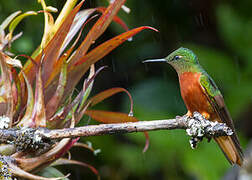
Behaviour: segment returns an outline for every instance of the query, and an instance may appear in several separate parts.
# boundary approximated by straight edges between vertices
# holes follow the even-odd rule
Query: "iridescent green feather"
[[[218,95],[221,95],[221,93],[215,83],[209,75],[208,75],[204,72],[203,72],[200,77],[200,83],[206,91],[208,95],[212,97],[212,98]]]

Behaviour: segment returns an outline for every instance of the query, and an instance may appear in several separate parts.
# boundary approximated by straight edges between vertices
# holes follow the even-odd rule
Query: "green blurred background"
[[[161,32],[145,31],[135,36],[131,42],[126,42],[100,61],[96,66],[109,65],[107,69],[100,73],[95,82],[93,94],[112,87],[123,87],[129,90],[134,100],[134,115],[140,120],[166,119],[185,114],[186,110],[180,95],[177,74],[168,64],[144,64],[140,62],[146,59],[164,57],[174,50],[182,46],[192,49],[198,56],[201,64],[212,77],[223,93],[226,103],[235,123],[243,148],[245,148],[252,135],[251,125],[252,101],[252,15],[251,11],[252,1],[248,0],[235,1],[199,0],[134,0],[129,0],[125,3],[132,11],[129,15],[122,11],[118,14],[128,25],[130,29],[139,26],[148,25],[156,28]],[[189,138],[184,131],[176,130],[172,131],[162,131],[150,132],[150,148],[146,153],[142,153],[145,140],[142,133],[86,138],[80,139],[84,142],[91,141],[94,147],[102,150],[96,157],[90,151],[76,148],[71,149],[72,158],[91,164],[98,169],[103,179],[114,180],[125,179],[134,180],[138,179],[145,180],[159,179],[163,180],[196,179],[209,180],[221,179],[231,167],[220,150],[214,142],[202,142],[196,150],[192,150],[189,144]],[[18,30],[24,32],[23,36],[13,44],[12,52],[19,54],[30,54],[38,46],[42,36],[43,28],[43,14],[27,18],[19,25]],[[31,10],[40,10],[41,8],[35,0],[9,0],[0,2],[0,20],[2,21],[11,13],[18,10],[26,11]],[[126,95],[122,94],[113,97],[95,108],[126,112],[129,112],[129,101]],[[65,172],[71,172],[70,179],[97,179],[88,169],[76,166],[58,167]],[[123,32],[123,29],[113,22],[110,27],[99,40],[101,42]],[[84,8],[95,7],[108,4],[106,0],[86,0]],[[47,4],[61,9],[65,1],[61,0],[47,0]]]

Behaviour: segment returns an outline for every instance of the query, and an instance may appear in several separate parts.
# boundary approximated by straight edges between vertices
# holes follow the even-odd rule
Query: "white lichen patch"
[[[206,128],[208,128],[208,132],[210,130],[209,128],[215,127],[218,123],[219,122],[214,122],[204,119],[204,117],[199,113],[194,111],[193,118],[189,119],[188,123],[188,127],[189,127],[186,131],[189,136],[196,137],[202,137],[206,134],[205,133]]]
[[[35,133],[34,138],[34,142],[37,143],[41,142],[42,140],[42,138],[40,134],[39,133]]]
[[[192,138],[189,140],[190,146],[191,144],[192,149],[196,148],[197,144],[205,137],[210,141],[212,137],[216,137],[223,135],[227,135],[229,136],[233,134],[232,129],[228,127],[225,123],[218,123],[217,121],[213,122],[205,119],[200,113],[196,112],[194,112],[193,115],[193,117],[189,117],[187,121],[188,125],[188,127],[186,130],[187,134]]]
[[[12,175],[11,170],[8,165],[8,164],[5,160],[6,156],[0,156],[0,180],[16,180],[16,178],[13,178]]]
[[[215,126],[219,123],[217,122],[212,122],[207,120],[199,121],[201,120],[190,119],[188,123],[189,128],[187,129],[186,130],[186,131],[189,136],[196,137],[203,137],[205,134],[205,130],[206,128],[210,128]],[[210,131],[210,129],[207,130]]]
[[[93,150],[95,151],[93,152],[95,156],[99,153],[101,153],[101,149],[95,149],[97,150]]]
[[[38,150],[43,151],[48,149],[52,143],[51,141],[47,139],[45,140],[39,131],[36,129],[24,127],[23,127],[19,129],[19,133],[16,139],[8,143],[13,144],[14,144],[19,151],[24,151],[28,149]]]
[[[5,129],[9,128],[10,118],[6,116],[0,116],[0,129]]]

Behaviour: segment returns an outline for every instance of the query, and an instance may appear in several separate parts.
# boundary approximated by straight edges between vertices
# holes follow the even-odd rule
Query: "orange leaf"
[[[105,42],[92,50],[87,54],[85,55],[80,59],[73,65],[68,68],[69,75],[68,76],[71,81],[68,81],[67,84],[66,90],[66,94],[70,93],[75,86],[91,65],[95,63],[109,53],[114,49],[131,37],[145,29],[151,29],[157,31],[157,30],[151,27],[147,26],[142,26],[144,27],[139,27],[126,32],[119,35]]]
[[[91,45],[106,29],[122,6],[126,0],[117,0],[110,4],[106,10],[105,11],[92,28],[89,32],[84,40],[81,44],[79,48],[77,49],[75,54],[71,61],[71,63],[74,63],[78,61],[88,50]]]
[[[60,50],[60,54],[62,54],[58,60],[56,62],[53,67],[54,71],[51,72],[50,76],[47,80],[45,85],[45,89],[55,78],[59,73],[59,72],[64,60],[68,60],[67,59],[71,54],[79,40],[81,36],[83,30],[86,24],[96,16],[93,16],[87,20],[88,16],[94,12],[94,9],[89,9],[89,10],[78,12],[74,20],[70,30],[63,44],[63,46]],[[77,37],[69,49],[63,54],[62,53],[65,48],[65,46],[67,46],[72,39],[75,34],[79,29],[80,23],[83,23],[83,19],[85,23],[82,26],[80,31],[79,32]],[[84,14],[83,14],[83,12],[87,12]],[[77,15],[80,13],[82,15]],[[83,15],[85,15],[87,16],[85,16],[83,17]]]
[[[87,110],[86,109],[85,114],[89,116],[95,120],[99,122],[106,123],[117,123],[132,122],[136,122],[138,121],[135,117],[131,116],[127,115],[129,114],[118,112],[114,112],[98,110]]]
[[[143,132],[145,137],[145,141],[146,139],[145,144],[143,151],[142,152],[144,153],[148,150],[150,142],[149,144],[149,137],[148,132]]]
[[[136,34],[140,32],[145,29],[150,29],[156,31],[158,30],[148,26],[142,26],[128,31],[117,36],[107,41],[95,48],[86,55],[85,55],[79,60],[74,64],[77,65],[83,64],[84,61],[86,63],[82,66],[86,66],[94,63],[98,60],[102,58],[118,46]]]
[[[113,21],[114,21],[120,25],[121,25],[124,30],[128,31],[129,29],[125,22],[120,18],[118,16],[114,16]],[[104,13],[106,9],[107,8],[101,7],[97,7],[99,8],[95,8],[102,13]]]
[[[107,90],[106,90],[96,95],[90,99],[91,104],[89,105],[93,106],[97,104],[107,98],[117,93],[123,92],[127,93],[127,94],[129,97],[131,104],[130,109],[130,113],[133,113],[133,101],[132,97],[128,91],[126,89],[122,88],[112,88]]]
[[[117,112],[113,112],[98,110],[87,110],[86,109],[85,114],[89,116],[95,120],[99,122],[110,124],[108,123],[118,123],[133,122],[137,122],[138,120],[138,119],[132,116],[129,116],[128,114]],[[149,146],[149,139],[148,132],[144,132],[145,137],[146,139],[145,146],[143,150],[143,152],[146,152]]]
[[[47,45],[44,50],[44,56],[43,67],[42,78],[44,83],[48,78],[49,76],[53,70],[54,65],[57,60],[59,56],[59,53],[66,36],[67,36],[69,30],[76,14],[78,12],[84,1],[81,1],[71,12],[67,17],[58,30],[50,41]],[[25,65],[24,67],[24,71],[28,78],[31,83],[35,77],[35,69],[33,65],[29,60]],[[35,59],[36,62],[39,62],[41,58],[42,54],[41,52]]]
[[[45,56],[43,62],[43,71],[42,78],[43,82],[46,82],[50,75],[53,70],[54,65],[59,57],[60,50],[65,39],[69,31],[75,16],[79,9],[82,5],[84,1],[83,1],[77,5],[71,12],[67,17],[53,37],[48,44],[44,50],[44,54]]]
[[[90,15],[94,13],[96,9],[94,8],[90,9],[85,9],[78,12],[75,17],[72,24],[70,29],[66,37],[60,52],[62,53],[69,44],[70,42],[80,29],[80,28],[84,29],[82,28],[91,20],[95,17],[96,17],[96,15],[90,18],[89,19]]]

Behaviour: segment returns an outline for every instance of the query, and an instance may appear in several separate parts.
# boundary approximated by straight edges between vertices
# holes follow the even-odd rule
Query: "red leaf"
[[[30,127],[33,123],[32,119],[32,115],[34,104],[34,99],[33,90],[31,85],[24,73],[22,70],[21,73],[22,73],[25,80],[27,91],[27,101],[25,114],[22,118],[18,124],[18,126]]]
[[[42,78],[42,72],[41,64],[40,64],[38,68],[38,71],[36,77],[36,82],[35,95],[35,99],[34,106],[32,114],[32,118],[35,127],[46,127],[46,117],[44,101],[43,85]],[[43,55],[42,57],[42,61],[43,61]],[[40,62],[42,63],[44,62]]]
[[[66,158],[60,158],[62,159],[58,159],[53,165],[53,166],[58,165],[62,165],[73,164],[78,165],[89,168],[97,177],[98,180],[100,180],[100,176],[98,170],[91,165],[90,165],[86,163],[74,160],[64,159]]]
[[[64,64],[62,66],[57,88],[54,94],[51,99],[50,99],[46,105],[46,116],[48,120],[57,110],[60,102],[63,96],[64,91],[67,79],[67,65],[65,61]]]
[[[13,105],[14,107],[13,100],[12,90],[11,81],[11,76],[10,78],[11,73],[10,69],[7,65],[6,63],[6,59],[9,58],[8,56],[1,52],[0,53],[0,66],[1,70],[0,89],[0,116],[4,115],[8,117],[10,121],[9,123],[9,127],[13,126],[12,125],[13,111]]]
[[[12,67],[11,70],[12,74],[12,78],[14,82],[13,84],[13,88],[15,93],[13,93],[14,103],[15,106],[14,111],[14,120],[16,120],[18,115],[20,111],[21,104],[22,98],[21,99],[22,94],[21,89],[21,84],[19,79],[18,74],[15,68]]]

